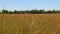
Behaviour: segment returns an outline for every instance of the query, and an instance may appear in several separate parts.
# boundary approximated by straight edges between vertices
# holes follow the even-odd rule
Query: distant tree
[[[33,14],[37,14],[37,9],[33,10],[30,10],[30,13]]]
[[[13,11],[14,14],[18,14],[18,11],[16,10]]]
[[[50,10],[48,10],[47,13],[50,14],[53,12]]]
[[[2,13],[1,11],[0,14]]]
[[[25,14],[30,14],[30,12],[31,11],[27,10],[26,9]]]
[[[8,14],[8,10],[2,10],[3,15],[4,14]]]
[[[8,14],[13,14],[13,11],[9,11]]]
[[[60,14],[60,11],[58,10],[54,12],[56,12],[56,13]]]
[[[22,11],[19,11],[19,14],[22,14]]]
[[[52,10],[52,13],[58,13],[54,10]]]
[[[21,14],[20,10],[19,12],[18,10],[17,14]]]
[[[41,14],[45,13],[44,10],[43,8],[43,10],[39,10],[40,15]]]
[[[30,14],[34,14],[34,10],[30,10]]]
[[[21,14],[25,14],[25,11],[21,11]]]
[[[43,10],[39,10],[35,9],[36,10],[28,10],[24,11],[24,10],[19,11],[15,10],[14,11],[2,10],[2,12],[0,12],[1,15],[1,13],[6,14],[51,14],[56,13],[60,13],[60,11],[59,10],[55,11],[57,10],[52,10],[44,11],[44,8]]]

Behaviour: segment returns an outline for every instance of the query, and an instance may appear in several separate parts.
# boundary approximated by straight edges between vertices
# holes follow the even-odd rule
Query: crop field
[[[0,14],[0,34],[60,34],[60,14]]]

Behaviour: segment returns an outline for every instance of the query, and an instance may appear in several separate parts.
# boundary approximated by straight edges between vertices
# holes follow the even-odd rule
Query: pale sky
[[[43,9],[47,10],[52,9],[60,10],[60,0],[0,0],[0,11],[3,7],[4,4],[5,8],[3,9],[12,10],[25,10],[38,9]]]

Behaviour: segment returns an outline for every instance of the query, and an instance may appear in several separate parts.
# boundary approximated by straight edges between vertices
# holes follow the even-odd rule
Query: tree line
[[[59,13],[60,15],[60,11],[58,10],[50,10],[46,11],[43,9],[44,10],[40,10],[34,9],[36,10],[24,10],[26,11],[22,10],[18,11],[17,10],[11,11],[6,10],[2,10],[2,12],[0,12],[0,14],[58,14]]]

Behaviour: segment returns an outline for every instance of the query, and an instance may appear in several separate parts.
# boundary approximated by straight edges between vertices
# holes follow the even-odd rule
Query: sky
[[[60,0],[0,0],[0,10],[4,9],[2,8],[9,10],[28,10],[37,9],[41,9],[50,10],[55,9],[56,10],[60,10]]]

